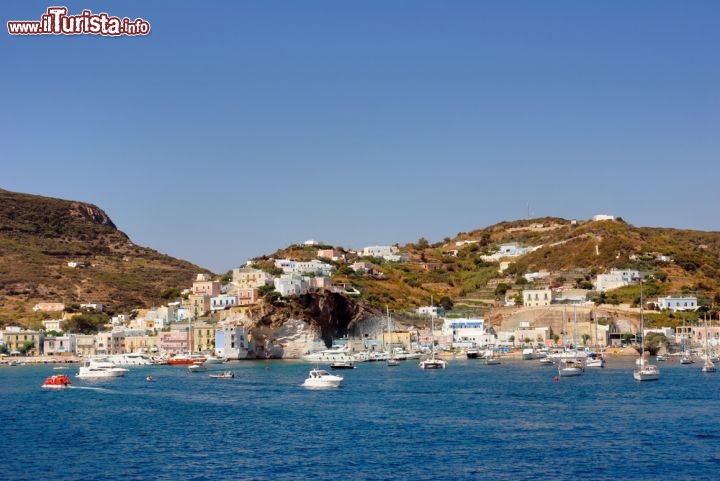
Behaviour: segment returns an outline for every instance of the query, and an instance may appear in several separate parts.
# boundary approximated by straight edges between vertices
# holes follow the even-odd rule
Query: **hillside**
[[[687,293],[697,295],[701,303],[708,305],[720,303],[720,233],[661,228],[634,227],[621,219],[610,221],[573,221],[557,218],[541,218],[500,223],[483,229],[459,233],[433,245],[424,239],[399,247],[409,260],[404,263],[388,262],[375,258],[362,258],[352,251],[339,246],[334,249],[344,251],[347,260],[332,263],[338,268],[333,281],[351,283],[360,290],[362,300],[372,306],[381,308],[385,305],[400,310],[429,304],[432,297],[436,303],[454,304],[456,311],[485,315],[492,308],[500,305],[505,291],[514,296],[524,288],[557,287],[579,287],[586,284],[598,274],[613,268],[636,269],[655,279],[647,287],[646,294],[654,296]],[[300,260],[309,260],[315,257],[318,247],[291,246],[257,260],[262,264],[264,259],[285,257]],[[482,258],[497,252],[500,245],[512,243],[531,251],[521,256],[490,260]],[[612,291],[613,302],[635,303],[639,293],[637,285]],[[355,272],[348,266],[359,260],[371,263],[373,275]],[[532,282],[525,281],[523,274],[545,270],[550,275]]]
[[[165,301],[162,297],[164,291],[190,285],[195,273],[208,271],[188,262],[172,258],[148,248],[137,246],[123,232],[119,231],[106,213],[97,206],[85,203],[10,192],[0,189],[0,325],[15,324],[35,325],[42,315],[32,312],[32,307],[39,302],[62,302],[69,306],[80,303],[101,303],[111,312],[127,312],[132,308],[155,306]],[[69,267],[68,262],[77,262],[85,267]]]

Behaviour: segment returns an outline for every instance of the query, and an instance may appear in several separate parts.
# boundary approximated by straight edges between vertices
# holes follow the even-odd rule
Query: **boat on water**
[[[709,373],[716,372],[716,368],[712,358],[713,357],[709,347],[709,334],[707,328],[707,317],[705,320],[705,349],[704,358],[705,358],[703,366],[701,370],[704,373]]]
[[[209,377],[217,379],[231,379],[235,377],[234,372],[230,371],[223,371],[225,372],[217,373],[213,373],[209,374]]]
[[[203,362],[199,362],[201,363],[196,363],[189,365],[188,366],[188,372],[200,372],[205,371],[208,369],[207,368]]]
[[[353,361],[336,361],[329,364],[332,369],[355,369],[355,366]]]
[[[582,375],[584,371],[582,361],[571,359],[561,358],[558,363],[558,377],[573,377]]]
[[[601,353],[590,352],[585,359],[585,367],[587,368],[591,367],[596,368],[605,368],[605,360]]]
[[[206,364],[221,364],[225,362],[224,358],[218,356],[211,355],[207,356],[204,362]]]
[[[320,362],[319,363],[341,361],[353,361],[349,346],[345,345],[333,345],[331,348],[307,354],[302,356],[302,360],[315,363]]]
[[[469,359],[476,359],[480,357],[480,353],[479,349],[475,347],[471,347],[466,350],[466,357]]]
[[[663,355],[659,354],[656,357],[656,361],[661,362],[663,362],[668,360],[668,356],[667,355]]]
[[[191,365],[196,364],[203,363],[207,360],[207,356],[196,354],[180,354],[167,359],[166,362],[169,365]]]
[[[544,358],[548,355],[544,352],[540,352],[534,348],[524,348],[522,351],[522,360],[532,360]]]
[[[144,366],[153,364],[152,360],[144,353],[136,352],[131,353],[127,353],[104,356],[102,359],[112,363],[117,366]]]
[[[641,278],[640,283],[640,322],[641,344],[640,357],[633,374],[634,379],[637,381],[650,381],[659,380],[660,372],[658,366],[645,361],[645,355],[644,342],[645,338],[644,329],[643,298],[643,282]]]
[[[392,340],[393,330],[389,313],[389,309],[386,305],[388,328],[388,346],[387,353],[386,366],[390,367],[394,367],[399,366],[399,359],[395,358],[394,351],[392,348]]]
[[[79,371],[76,377],[82,379],[99,379],[123,377],[128,371],[128,369],[115,366],[112,362],[89,359],[80,364]]]
[[[68,375],[64,374],[60,374],[56,375],[53,375],[47,378],[42,384],[42,388],[47,389],[62,389],[66,388],[71,385],[71,381]]]
[[[430,357],[420,360],[418,366],[422,369],[446,369],[447,365],[447,361],[440,359],[435,357],[435,350],[434,327],[434,314],[431,318],[431,352]]]
[[[340,386],[343,380],[343,377],[331,374],[325,370],[316,368],[309,371],[309,377],[304,382],[302,386],[312,388],[335,388]]]
[[[679,362],[681,363],[679,364],[694,364],[695,361],[692,358],[689,353],[684,353],[681,358]]]
[[[154,376],[151,375],[146,377],[146,381],[150,382],[154,382],[156,380]]]

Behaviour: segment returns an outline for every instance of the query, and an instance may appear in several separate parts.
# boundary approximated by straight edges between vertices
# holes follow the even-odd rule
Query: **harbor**
[[[190,374],[181,366],[132,366],[124,377],[110,380],[77,380],[71,370],[72,389],[41,390],[43,380],[54,373],[52,365],[27,365],[0,369],[4,406],[0,415],[6,460],[5,478],[19,481],[41,479],[53,471],[53,479],[199,479],[285,480],[318,477],[322,479],[459,480],[578,479],[612,480],[632,478],[640,480],[665,479],[669,472],[679,479],[714,479],[718,459],[711,439],[716,439],[720,424],[713,411],[720,398],[720,377],[703,374],[699,367],[668,362],[658,383],[637,383],[632,379],[633,357],[610,358],[605,369],[592,370],[579,377],[554,380],[554,367],[510,358],[493,367],[471,359],[453,359],[446,370],[419,370],[416,362],[406,361],[390,369],[383,363],[361,363],[355,369],[343,371],[343,387],[328,390],[308,389],[301,386],[311,367],[307,362],[279,360],[232,362],[215,367],[218,372],[233,370],[235,378],[218,381],[204,374]],[[66,460],[63,470],[57,470],[57,459]],[[678,457],[677,446],[687,447]]]

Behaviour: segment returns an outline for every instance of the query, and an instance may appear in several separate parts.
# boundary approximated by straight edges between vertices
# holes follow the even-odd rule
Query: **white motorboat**
[[[199,372],[206,371],[207,367],[203,364],[205,363],[196,363],[188,366],[188,372]]]
[[[110,362],[94,360],[85,360],[79,368],[79,373],[75,376],[81,379],[91,379],[114,378],[124,376],[128,369],[118,367]]]
[[[353,361],[338,361],[330,363],[330,367],[333,369],[353,369],[355,368],[354,363]]]
[[[217,373],[213,373],[209,374],[209,377],[219,379],[231,379],[235,377],[234,372],[230,371],[223,371],[225,372]]]
[[[210,355],[208,356],[207,356],[204,362],[204,364],[221,364],[225,362],[225,361],[222,357]]]
[[[320,362],[349,361],[353,360],[349,347],[345,345],[335,345],[329,349],[318,351],[302,356],[302,360],[315,363]]]
[[[309,373],[309,377],[304,381],[303,386],[311,388],[338,388],[343,380],[343,377],[331,374],[325,370],[316,368],[311,370]]]
[[[129,365],[127,366],[144,365],[151,365],[152,361],[146,354],[138,352],[134,352],[132,353],[128,353],[109,355],[102,359],[112,363],[117,366],[122,366]]]
[[[605,360],[602,355],[597,353],[592,352],[587,355],[585,362],[585,367],[588,368],[592,367],[595,368],[605,368]]]

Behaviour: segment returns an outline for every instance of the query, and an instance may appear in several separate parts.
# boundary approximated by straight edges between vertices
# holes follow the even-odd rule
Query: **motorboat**
[[[210,356],[206,356],[206,358],[204,362],[206,364],[221,364],[225,362],[224,358],[218,356],[208,355]]]
[[[497,365],[501,364],[501,363],[500,359],[494,356],[490,356],[492,357],[486,357],[484,360],[484,364],[489,365]]]
[[[656,357],[656,361],[661,362],[663,362],[668,360],[668,356],[667,355],[663,355],[659,354]]]
[[[209,374],[209,377],[219,379],[231,379],[235,377],[234,372],[230,371],[223,371],[225,372],[217,373],[213,373]]]
[[[343,377],[331,374],[325,370],[316,368],[311,370],[309,373],[309,377],[304,381],[303,386],[313,388],[338,388],[343,380]]]
[[[112,363],[117,366],[124,366],[151,365],[152,361],[146,354],[139,352],[134,352],[130,353],[127,353],[110,355],[104,358],[106,360]]]
[[[473,348],[468,348],[466,351],[466,357],[469,359],[477,359],[480,355],[479,349],[472,347]]]
[[[204,363],[207,359],[207,357],[203,355],[191,354],[181,354],[167,359],[166,362],[169,365],[191,365],[200,363]]]
[[[197,372],[206,371],[207,369],[203,362],[198,362],[200,363],[195,363],[188,366],[188,372]]]
[[[346,345],[334,345],[329,349],[323,350],[304,355],[302,358],[305,361],[322,363],[327,362],[342,361],[353,360],[349,347]]]
[[[90,359],[83,362],[76,377],[83,379],[97,379],[123,377],[128,371],[128,369],[118,367],[110,362]]]
[[[353,361],[337,361],[330,363],[330,367],[333,369],[353,369],[355,368],[354,363]]]
[[[47,389],[63,389],[71,385],[71,381],[68,375],[64,374],[60,374],[58,375],[53,375],[47,378],[42,385],[42,388]]]
[[[532,348],[524,348],[522,351],[522,359],[525,360],[531,360],[540,359],[546,357],[546,353],[537,351],[536,349]]]
[[[681,358],[679,362],[681,363],[679,364],[692,364],[695,362],[688,354],[684,354]]]
[[[386,365],[389,367],[395,367],[400,365],[400,361],[397,359],[393,357],[391,357],[386,360]]]
[[[156,380],[154,376],[150,375],[146,377],[146,381],[150,382],[154,382]]]

